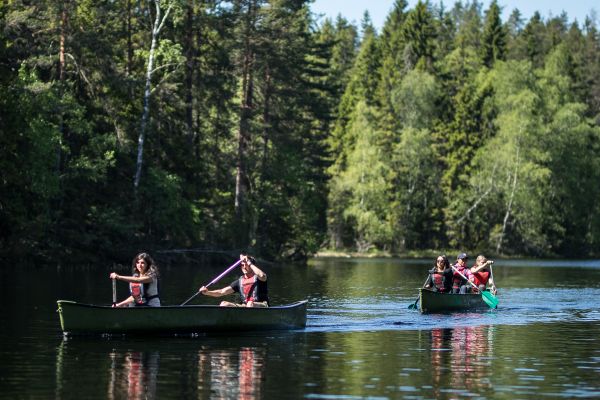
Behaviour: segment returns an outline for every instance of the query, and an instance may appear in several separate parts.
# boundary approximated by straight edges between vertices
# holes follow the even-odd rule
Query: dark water
[[[53,399],[133,399],[152,398],[163,399],[212,398],[216,399],[299,398],[338,399],[374,398],[437,399],[472,398],[477,399],[600,398],[600,313],[597,301],[600,295],[600,261],[496,261],[493,274],[500,290],[500,309],[476,313],[422,315],[406,307],[415,301],[417,287],[422,286],[428,265],[418,260],[317,260],[306,266],[270,266],[265,269],[269,275],[272,303],[281,304],[305,298],[309,299],[308,326],[302,331],[241,334],[233,333],[192,337],[121,337],[103,338],[77,337],[64,339],[60,330],[55,300],[66,299],[105,305],[111,301],[112,291],[106,268],[80,270],[63,268],[20,271],[17,267],[0,273],[0,289],[4,308],[0,316],[0,398]],[[179,304],[228,266],[193,266],[163,267],[162,298],[165,304]],[[196,303],[213,304],[219,300],[202,297]],[[236,276],[232,274],[214,287],[228,284]],[[125,285],[121,283],[119,297],[125,297]]]

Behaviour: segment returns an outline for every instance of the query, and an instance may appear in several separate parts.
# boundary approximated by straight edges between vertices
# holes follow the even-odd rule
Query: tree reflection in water
[[[444,389],[453,388],[453,392],[467,392],[476,393],[484,389],[490,389],[489,370],[492,366],[489,355],[493,348],[493,326],[479,326],[448,328],[436,328],[431,330],[431,362],[433,386],[439,396]]]

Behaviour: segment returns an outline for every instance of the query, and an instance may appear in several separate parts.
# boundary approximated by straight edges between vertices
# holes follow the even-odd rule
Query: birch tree
[[[391,242],[391,229],[387,214],[388,170],[386,165],[383,161],[383,155],[381,145],[381,132],[376,130],[376,119],[372,108],[368,107],[363,101],[357,105],[351,125],[351,133],[356,139],[356,145],[348,158],[348,169],[341,175],[341,183],[351,195],[348,207],[344,212],[344,217],[351,220],[357,233],[355,240],[356,247],[359,252],[364,252],[374,245],[381,247],[388,247]]]
[[[508,248],[512,251],[526,250],[532,253],[542,254],[548,245],[543,222],[552,217],[544,214],[544,197],[548,192],[551,173],[546,164],[548,156],[541,143],[544,132],[541,115],[543,106],[531,64],[527,62],[500,63],[494,72],[495,92],[494,96],[498,111],[497,123],[498,134],[478,150],[474,161],[475,171],[468,187],[462,188],[460,200],[452,204],[452,214],[456,219],[450,223],[452,238],[458,246],[481,247],[483,243],[474,243],[475,239],[483,240],[473,230],[485,231],[488,238],[487,248],[501,254]]]
[[[174,6],[174,2],[166,0],[153,0],[148,3],[149,11],[149,15],[152,15],[150,8],[151,5],[154,5],[154,20],[151,24],[151,42],[147,58],[147,62],[143,100],[143,111],[140,126],[140,131],[138,139],[138,143],[136,165],[136,171],[134,181],[134,188],[136,192],[140,182],[143,162],[143,153],[147,127],[150,114],[150,99],[152,92],[152,78],[157,69],[154,66],[156,52],[159,44],[159,36]],[[166,4],[167,8],[163,16],[163,8]]]

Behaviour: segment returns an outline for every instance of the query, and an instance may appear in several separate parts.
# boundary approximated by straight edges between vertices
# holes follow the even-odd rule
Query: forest
[[[311,0],[2,0],[0,4],[0,257],[5,262],[23,261],[78,264],[129,260],[135,250],[162,251],[250,252],[268,259],[302,260],[322,250],[399,254],[430,249],[469,249],[496,255],[542,257],[594,257],[600,254],[600,35],[595,14],[583,21],[569,20],[568,15],[523,17],[518,9],[504,11],[496,0],[486,8],[476,0],[445,4],[419,1],[412,9],[405,0],[396,0],[379,32],[366,12],[359,26],[342,17],[323,19],[311,11]]]

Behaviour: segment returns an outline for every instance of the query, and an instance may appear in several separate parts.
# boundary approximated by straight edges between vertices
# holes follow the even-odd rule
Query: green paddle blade
[[[490,308],[495,309],[497,308],[499,302],[498,300],[492,293],[484,291],[483,293],[482,291],[482,297],[484,301]]]
[[[418,298],[416,302],[409,305],[408,308],[409,309],[416,309],[417,307]]]

